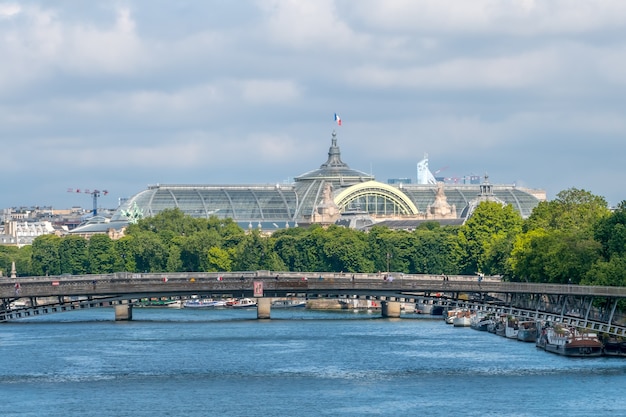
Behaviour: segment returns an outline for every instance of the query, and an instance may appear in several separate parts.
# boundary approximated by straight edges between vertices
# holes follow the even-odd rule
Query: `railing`
[[[626,297],[626,287],[589,286],[504,282],[492,277],[479,278],[475,276],[412,275],[391,273],[367,274],[322,273],[314,272],[302,273],[267,271],[247,271],[243,272],[214,273],[201,272],[191,273],[137,273],[121,272],[110,274],[67,276],[51,276],[0,278],[0,313],[13,311],[16,300],[25,299],[35,308],[45,305],[61,305],[69,301],[93,302],[97,304],[99,300],[136,300],[155,297],[185,297],[193,295],[248,297],[255,295],[254,291],[260,289],[255,283],[262,283],[263,296],[274,297],[294,295],[316,298],[341,298],[364,297],[381,300],[413,300],[430,297],[451,300],[465,298],[482,300],[484,295],[490,294],[497,298],[491,304],[504,305],[508,296],[512,294],[555,295],[581,299],[602,298],[614,300]],[[621,317],[612,311],[608,322],[623,322]]]
[[[486,278],[479,281],[475,276],[450,276],[444,279],[439,275],[366,274],[319,273],[315,272],[303,273],[261,271],[252,272],[204,273],[136,273],[120,272],[111,274],[64,276],[48,276],[9,278],[0,278],[0,298],[8,298],[36,296],[83,295],[87,294],[98,295],[125,292],[162,292],[166,285],[172,291],[214,290],[223,291],[234,289],[242,289],[251,290],[254,281],[263,281],[265,289],[287,290],[297,283],[296,287],[302,289],[336,291],[340,290],[394,292],[414,292],[418,291],[464,293],[510,293],[547,294],[620,298],[626,298],[626,287],[588,286],[549,284],[500,282],[499,280]]]

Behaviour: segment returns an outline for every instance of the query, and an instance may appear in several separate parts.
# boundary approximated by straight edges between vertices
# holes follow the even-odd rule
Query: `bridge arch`
[[[354,210],[363,210],[373,215],[387,216],[392,215],[418,215],[419,211],[413,202],[403,193],[396,188],[386,184],[375,181],[367,181],[347,188],[334,197],[334,201],[341,211]]]

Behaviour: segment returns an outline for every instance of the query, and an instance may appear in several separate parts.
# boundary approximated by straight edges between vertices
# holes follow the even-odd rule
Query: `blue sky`
[[[333,130],[337,131],[343,159],[350,167],[374,174],[379,181],[401,177],[416,178],[416,163],[428,153],[431,170],[451,178],[488,174],[491,182],[545,189],[549,198],[574,186],[604,197],[612,206],[626,199],[626,117],[626,3],[622,0],[378,0],[100,1],[51,1],[0,2],[0,133],[1,207],[37,205],[92,207],[89,195],[68,193],[68,188],[109,190],[99,205],[115,208],[119,197],[128,197],[152,184],[250,184],[287,182],[325,162]],[[342,127],[334,124],[334,112],[342,116]]]

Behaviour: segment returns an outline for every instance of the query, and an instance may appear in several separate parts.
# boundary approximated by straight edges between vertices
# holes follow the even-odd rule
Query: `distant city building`
[[[19,247],[32,244],[33,241],[36,237],[48,234],[54,234],[56,231],[51,222],[47,221],[15,221],[13,220],[6,223],[4,227],[4,234],[0,235],[0,243],[7,245],[14,245]]]
[[[406,184],[411,184],[412,182],[411,178],[393,178],[387,180],[387,184],[393,185]]]
[[[127,199],[115,212],[109,221],[93,221],[74,229],[71,234],[120,233],[125,226],[141,217],[153,216],[166,209],[178,208],[184,213],[193,217],[208,217],[231,218],[245,229],[258,229],[269,232],[279,229],[317,223],[326,224],[336,223],[361,228],[374,224],[383,224],[391,227],[414,228],[420,221],[438,221],[444,224],[462,224],[471,213],[473,204],[485,198],[484,191],[479,184],[467,183],[443,183],[436,180],[428,168],[427,157],[418,164],[418,180],[416,184],[402,181],[387,184],[376,181],[372,175],[351,168],[342,161],[336,133],[333,131],[327,161],[318,168],[295,177],[291,184],[213,185],[182,184],[178,185],[153,185]],[[513,206],[523,217],[527,217],[538,203],[546,199],[545,190],[532,190],[511,185],[490,185],[488,189],[491,198]]]

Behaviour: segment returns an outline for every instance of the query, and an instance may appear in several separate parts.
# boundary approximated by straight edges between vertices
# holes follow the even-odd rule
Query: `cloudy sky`
[[[333,130],[337,132],[343,159],[350,167],[374,174],[379,181],[403,177],[416,179],[416,163],[427,153],[432,171],[449,178],[488,174],[490,181],[544,189],[551,199],[560,191],[576,187],[604,197],[612,206],[626,199],[626,1],[620,0],[251,0],[7,1],[0,0],[0,182],[0,208],[35,205],[92,207],[89,194],[68,193],[68,189],[109,190],[99,206],[115,208],[120,197],[128,197],[153,184],[250,184],[287,182],[325,162]],[[334,112],[341,116],[342,126],[334,124]]]

